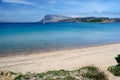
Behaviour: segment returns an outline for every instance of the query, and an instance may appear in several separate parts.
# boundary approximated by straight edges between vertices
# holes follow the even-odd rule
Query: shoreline
[[[120,42],[115,42],[111,43],[101,43],[99,44],[87,45],[76,47],[62,48],[57,49],[45,50],[41,51],[41,50],[32,51],[32,52],[27,51],[23,52],[25,51],[21,52],[9,53],[5,54],[1,53],[3,54],[0,54],[0,58],[9,57],[13,56],[11,57],[16,56],[14,57],[19,56],[23,56],[35,54],[37,55],[38,54],[46,54],[55,52],[64,51],[72,50],[79,49],[83,49],[87,48],[96,47],[108,45],[120,44]]]
[[[93,65],[99,68],[107,74],[110,79],[108,80],[117,80],[115,76],[114,76],[106,70],[110,66],[115,65],[117,64],[114,58],[119,54],[120,54],[120,43],[113,43],[115,44],[110,44],[98,46],[94,46],[90,47],[82,48],[79,49],[79,48],[67,50],[60,50],[51,52],[41,53],[40,54],[36,53],[25,55],[19,55],[3,57],[0,57],[0,71],[8,70],[9,71],[25,73],[28,72],[35,73],[33,72],[38,73],[47,71],[52,70],[66,69],[68,70],[75,69],[79,68],[83,66]]]

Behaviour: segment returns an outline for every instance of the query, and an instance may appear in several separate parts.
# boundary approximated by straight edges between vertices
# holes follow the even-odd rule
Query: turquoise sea
[[[116,43],[120,42],[120,23],[108,23],[104,24],[100,23],[87,23],[83,22],[85,23],[48,23],[44,24],[38,23],[0,23],[0,55],[15,54],[22,54],[22,52],[26,52],[31,53],[35,51],[39,51],[39,52],[55,50],[62,49],[78,48],[90,46],[107,44],[112,43]]]

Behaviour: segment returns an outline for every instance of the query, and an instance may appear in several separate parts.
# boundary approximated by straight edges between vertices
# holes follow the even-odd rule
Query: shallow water
[[[0,26],[0,54],[4,54],[17,53],[26,52],[43,51],[53,50],[69,48],[75,48],[84,47],[88,46],[105,44],[112,43],[120,42],[120,23],[108,23],[104,24],[100,23],[49,23],[45,24],[35,23],[29,23],[23,24],[17,23],[13,24],[7,23],[1,23]]]

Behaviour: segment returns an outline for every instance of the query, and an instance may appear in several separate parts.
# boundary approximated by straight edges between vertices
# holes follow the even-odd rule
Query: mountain
[[[59,22],[61,20],[68,19],[72,17],[68,17],[60,15],[45,15],[47,16],[43,16],[45,17],[39,22],[44,23],[57,22]]]
[[[102,17],[77,17],[75,18],[69,17],[58,15],[48,15],[44,16],[44,18],[39,22],[44,23],[57,22],[120,22],[120,18],[116,18]]]
[[[79,17],[81,18],[77,17],[79,18],[73,18],[67,19],[59,20],[59,22],[120,22],[120,18],[115,18],[101,17]]]

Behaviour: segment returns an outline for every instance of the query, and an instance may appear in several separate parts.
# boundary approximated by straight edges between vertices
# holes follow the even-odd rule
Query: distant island
[[[68,17],[60,15],[46,15],[46,17],[45,15],[43,19],[38,22],[42,23],[46,23],[57,22],[104,22],[102,23],[111,22],[120,22],[120,18],[116,18],[102,17],[75,17],[77,18]]]
[[[10,22],[4,21],[0,21],[0,23],[50,23],[63,22],[78,22],[76,23],[83,22],[98,22],[102,23],[115,22],[120,22],[120,18],[116,18],[102,17],[75,17],[75,18],[67,16],[59,15],[47,14],[49,15],[45,15],[40,21],[28,22]]]

